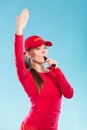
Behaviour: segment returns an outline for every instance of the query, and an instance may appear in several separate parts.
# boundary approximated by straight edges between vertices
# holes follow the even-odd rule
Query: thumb
[[[16,18],[17,23],[19,18],[17,15]]]

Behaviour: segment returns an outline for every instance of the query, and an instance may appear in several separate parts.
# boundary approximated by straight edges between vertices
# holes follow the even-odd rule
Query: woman
[[[73,96],[73,89],[66,79],[64,75],[58,66],[56,61],[53,60],[45,57],[47,57],[47,46],[52,46],[52,44],[50,41],[46,41],[40,37],[38,36],[31,36],[26,39],[24,43],[25,51],[24,53],[23,50],[23,31],[27,23],[29,17],[29,13],[27,9],[24,9],[19,17],[17,17],[17,22],[15,38],[15,60],[17,71],[18,77],[31,102],[31,109],[29,113],[25,119],[22,123],[20,130],[57,130],[58,128],[58,123],[61,105],[62,95],[67,98],[72,98]],[[45,62],[47,62],[49,66],[47,69],[44,65]]]

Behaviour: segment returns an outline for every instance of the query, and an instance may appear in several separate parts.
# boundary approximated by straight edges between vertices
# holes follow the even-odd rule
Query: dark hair
[[[31,59],[27,57],[25,53],[24,54],[24,61],[26,66],[26,70],[27,68],[31,73],[33,77],[35,84],[39,93],[40,93],[42,86],[42,85],[44,82],[42,78],[37,71],[33,68],[32,69],[31,63]]]

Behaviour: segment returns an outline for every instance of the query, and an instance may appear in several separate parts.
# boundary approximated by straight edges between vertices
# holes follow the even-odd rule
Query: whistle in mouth
[[[45,61],[48,59],[45,55],[44,58]]]
[[[51,66],[55,68],[56,66],[56,64],[52,64]],[[48,59],[45,55],[44,58],[45,61]]]

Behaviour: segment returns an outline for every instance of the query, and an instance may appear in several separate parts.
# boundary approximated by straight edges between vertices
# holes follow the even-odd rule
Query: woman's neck
[[[45,68],[43,64],[41,64],[33,63],[32,67],[38,72],[47,72],[49,70]]]

